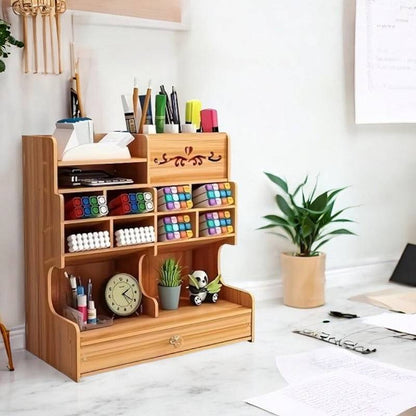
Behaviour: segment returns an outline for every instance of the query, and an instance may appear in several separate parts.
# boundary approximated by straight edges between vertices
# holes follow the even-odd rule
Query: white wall
[[[119,95],[131,91],[133,76],[139,76],[141,90],[145,89],[148,79],[152,78],[155,89],[161,84],[178,86],[182,103],[188,99],[200,98],[204,107],[218,108],[221,130],[229,132],[232,142],[232,177],[239,185],[238,246],[223,248],[222,271],[228,281],[239,282],[278,278],[278,252],[289,247],[286,242],[256,229],[263,224],[262,216],[276,210],[273,199],[275,190],[261,172],[270,171],[286,177],[293,187],[305,174],[319,175],[322,188],[352,185],[339,199],[339,206],[361,205],[350,213],[357,222],[353,228],[360,236],[335,238],[325,249],[330,269],[397,259],[407,241],[416,241],[416,229],[413,211],[416,207],[414,190],[416,150],[414,125],[355,126],[353,116],[354,111],[353,98],[354,2],[350,0],[240,0],[214,1],[190,0],[189,19],[191,30],[187,32],[146,29],[124,25],[123,19],[115,18],[112,26],[75,24],[74,38],[79,46],[87,112],[94,120],[97,132],[124,128]],[[24,283],[22,225],[21,135],[51,133],[56,120],[66,116],[68,72],[60,76],[21,75],[20,51],[15,51],[8,60],[6,73],[0,75],[1,182],[0,191],[4,201],[0,227],[0,260],[1,272],[0,311],[5,321],[10,327],[24,323]],[[64,16],[64,58],[68,69],[69,45],[72,35],[70,15]]]
[[[181,74],[186,81],[184,94],[200,97],[204,105],[218,107],[220,127],[231,134],[232,142],[232,176],[239,185],[239,246],[223,248],[223,272],[237,280],[273,278],[278,277],[278,252],[289,247],[286,242],[255,228],[266,223],[260,217],[277,210],[273,198],[277,190],[261,172],[268,171],[287,178],[293,188],[307,173],[313,177],[319,173],[322,190],[351,185],[340,197],[338,206],[361,205],[349,213],[358,222],[353,228],[359,237],[339,237],[323,248],[328,254],[328,268],[332,269],[399,258],[406,242],[416,240],[416,234],[414,182],[416,178],[416,127],[412,125],[354,125],[353,71],[355,2],[351,0],[229,0],[225,2],[191,1],[191,34],[184,39],[181,60],[185,65]]]

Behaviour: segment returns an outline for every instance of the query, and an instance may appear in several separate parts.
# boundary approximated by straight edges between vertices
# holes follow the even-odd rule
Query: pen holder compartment
[[[105,217],[109,214],[106,195],[104,191],[94,191],[93,188],[90,192],[69,194],[64,194],[64,214],[65,220],[76,220]]]
[[[156,226],[157,228],[157,241],[163,243],[177,242],[181,240],[187,240],[196,237],[196,221],[197,213],[193,212],[185,213],[175,213],[162,215],[158,213]]]
[[[147,188],[135,188],[119,190],[112,190],[107,192],[109,215],[114,216],[118,216],[150,213],[155,211],[155,189],[146,187]]]
[[[65,224],[65,252],[69,253],[73,253],[98,249],[110,248],[112,245],[111,231],[112,229],[110,220],[98,220],[83,220],[86,222],[82,224],[78,223],[80,222]]]
[[[236,213],[234,208],[225,207],[221,209],[209,210],[203,210],[198,213],[198,237],[212,237],[228,235],[235,235]]]
[[[154,219],[153,215],[142,219],[136,218],[135,219],[129,218],[123,218],[114,220],[114,234],[113,239],[115,247],[119,247],[135,245],[150,244],[154,244],[156,237]]]
[[[213,209],[235,205],[236,199],[236,184],[233,182],[215,182],[213,183],[194,184],[192,187],[192,199],[194,208],[209,208]]]
[[[228,136],[224,133],[213,133],[195,134],[183,133],[179,135],[173,134],[143,135],[138,137],[146,141],[148,158],[148,182],[157,185],[170,185],[174,176],[176,183],[194,183],[201,182],[202,178],[207,181],[225,181],[229,179],[228,148]]]

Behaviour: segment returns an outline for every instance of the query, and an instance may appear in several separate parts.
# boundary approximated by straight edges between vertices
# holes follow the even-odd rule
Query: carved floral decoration
[[[160,166],[165,164],[174,163],[175,167],[183,167],[188,164],[192,164],[192,166],[200,166],[206,161],[215,163],[222,160],[222,155],[217,155],[211,150],[208,155],[198,154],[193,154],[194,150],[192,146],[185,146],[184,151],[185,155],[178,155],[170,157],[165,153],[162,154],[161,158],[155,158],[154,163]]]

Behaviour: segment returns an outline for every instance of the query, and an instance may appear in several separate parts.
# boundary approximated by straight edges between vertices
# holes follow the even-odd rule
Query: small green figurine
[[[199,306],[202,302],[207,301],[207,302],[216,303],[219,297],[219,292],[222,286],[220,273],[215,279],[208,283],[208,277],[205,271],[201,270],[195,270],[192,274],[188,275],[189,279],[189,284],[188,289],[190,293],[190,300],[194,305]]]

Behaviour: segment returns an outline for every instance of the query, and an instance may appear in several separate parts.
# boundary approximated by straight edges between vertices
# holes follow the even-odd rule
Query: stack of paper
[[[322,416],[326,415],[337,416],[355,416],[359,415],[372,416],[395,416],[404,411],[416,406],[416,372],[377,362],[364,358],[342,349],[329,347],[315,350],[309,352],[285,356],[275,358],[277,365],[281,373],[289,383],[287,387],[264,395],[246,400],[250,404],[280,416],[306,415],[311,416]]]

